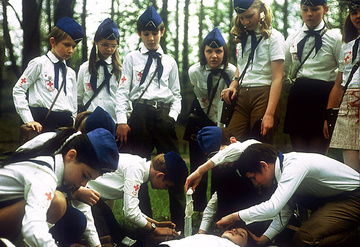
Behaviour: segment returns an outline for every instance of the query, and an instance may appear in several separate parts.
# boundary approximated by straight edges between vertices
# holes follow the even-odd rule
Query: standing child
[[[177,64],[171,56],[165,54],[159,44],[161,38],[164,34],[165,30],[163,21],[154,8],[151,6],[140,16],[137,22],[137,32],[142,41],[139,49],[130,53],[125,57],[123,65],[123,75],[116,96],[117,105],[116,106],[117,124],[116,139],[123,145],[129,141],[131,142],[132,153],[150,159],[153,150],[155,147],[158,153],[165,153],[172,151],[179,153],[178,146],[178,142],[175,129],[175,122],[181,110],[181,98]],[[170,203],[170,211],[173,220],[181,230],[183,224],[185,196],[184,195],[183,186],[169,187]],[[146,209],[141,205],[142,211],[151,217],[151,209],[149,204]],[[141,202],[145,201],[140,194]],[[144,194],[147,195],[147,186]],[[146,187],[142,187],[141,192]]]
[[[116,119],[115,109],[116,103],[116,93],[121,75],[121,64],[117,48],[119,41],[119,31],[114,21],[107,17],[99,26],[95,34],[93,47],[90,54],[89,61],[84,62],[80,67],[78,75],[77,86],[77,98],[80,111],[93,111],[98,105],[110,114],[113,119]]]
[[[343,149],[343,155],[344,163],[359,172],[360,168],[359,149],[360,149],[359,136],[359,107],[360,87],[359,83],[360,79],[360,73],[359,68],[354,72],[345,92],[344,91],[344,87],[350,76],[353,66],[360,60],[359,49],[360,16],[360,1],[353,0],[355,1],[349,1],[349,13],[345,21],[343,33],[343,39],[344,43],[341,48],[340,57],[340,62],[338,76],[334,86],[331,91],[327,107],[329,112],[334,108],[340,107],[333,134],[331,139],[330,148]],[[325,123],[324,128],[325,135],[329,138],[327,125]],[[344,94],[343,100],[341,101],[343,94]]]
[[[13,89],[13,96],[15,107],[22,120],[29,127],[38,132],[45,131],[53,131],[60,127],[72,127],[77,111],[76,92],[76,74],[71,68],[67,66],[65,61],[69,59],[73,54],[77,45],[83,38],[85,34],[81,26],[75,20],[65,17],[60,19],[49,35],[50,39],[51,50],[45,55],[36,58],[30,61],[27,67]],[[28,89],[28,101],[26,95]]]
[[[341,37],[337,30],[329,30],[325,23],[324,18],[329,9],[327,5],[327,0],[312,0],[314,1],[301,0],[301,11],[304,24],[300,31],[289,36],[286,41],[286,53],[284,69],[287,75],[291,65],[290,76],[290,80],[295,80],[294,84],[290,90],[289,95],[285,120],[285,133],[289,133],[294,152],[295,151],[304,152],[312,152],[326,154],[329,144],[329,140],[324,137],[323,130],[323,125],[325,117],[326,106],[331,89],[334,84],[337,75],[335,71],[338,66],[338,62],[341,45]]]
[[[223,37],[219,29],[216,26],[205,38],[200,48],[199,59],[201,61],[193,65],[189,69],[189,75],[194,91],[196,98],[194,99],[190,114],[187,128],[185,131],[184,139],[189,140],[189,146],[190,164],[191,172],[207,160],[207,156],[205,155],[200,147],[196,138],[198,130],[206,126],[219,124],[222,111],[222,104],[220,95],[221,91],[229,86],[231,81],[230,78],[233,78],[236,69],[235,65],[229,64],[229,54],[227,46]],[[202,212],[206,206],[207,202],[206,194],[207,182],[207,176],[204,176],[201,184],[193,195],[194,201],[194,210]],[[202,119],[204,125],[194,127],[191,123],[193,117]]]
[[[75,190],[81,186],[85,186],[88,181],[97,177],[103,173],[116,170],[118,159],[118,152],[114,137],[109,131],[101,128],[92,131],[87,134],[82,134],[73,129],[61,130],[54,138],[50,139],[40,146],[15,153],[1,163],[0,174],[0,236],[11,240],[21,232],[25,242],[29,246],[57,246],[55,240],[60,242],[60,246],[68,246],[75,241],[80,238],[86,226],[86,221],[82,213],[67,205],[65,197],[60,191]],[[70,220],[75,224],[65,224]],[[50,229],[51,223],[56,225]],[[81,218],[80,223],[75,217]]]
[[[235,24],[231,32],[237,37],[234,41],[237,45],[237,68],[234,78],[229,88],[222,91],[221,95],[225,102],[229,104],[236,98],[235,110],[229,124],[228,128],[223,130],[223,142],[227,144],[229,137],[233,136],[242,141],[248,138],[251,131],[255,124],[261,120],[261,129],[257,131],[262,135],[262,141],[271,143],[273,141],[274,131],[279,121],[279,116],[278,111],[276,111],[281,92],[284,60],[284,38],[279,32],[271,27],[271,11],[269,7],[260,0],[234,0],[234,7],[237,14],[235,20]],[[239,87],[238,95],[236,96]]]

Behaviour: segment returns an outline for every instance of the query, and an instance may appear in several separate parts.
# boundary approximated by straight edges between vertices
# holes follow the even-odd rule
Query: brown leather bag
[[[35,130],[34,130],[31,128],[26,126],[26,124],[24,124],[20,126],[19,138],[19,142],[21,146],[22,145],[26,142],[30,140],[39,134],[41,134]]]

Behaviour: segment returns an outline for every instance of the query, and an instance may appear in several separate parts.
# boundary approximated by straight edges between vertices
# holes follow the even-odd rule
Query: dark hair
[[[151,161],[152,167],[153,165],[154,170],[161,172],[165,174],[164,179],[164,180],[168,181],[172,181],[170,173],[168,169],[167,168],[166,161],[165,163],[164,153],[162,153],[154,157]]]
[[[344,23],[343,30],[342,41],[346,43],[347,43],[353,40],[359,35],[359,31],[353,24],[350,18],[350,13],[349,13],[346,18]]]
[[[81,133],[86,133],[86,129],[85,122],[88,116],[89,117],[91,115],[92,111],[84,111],[79,113],[78,113],[76,117],[75,118],[74,128],[77,130],[83,132]]]
[[[56,43],[57,43],[65,39],[69,36],[66,32],[56,26],[51,30],[51,31],[48,36],[49,40],[52,36],[53,37]]]
[[[206,58],[204,53],[205,51],[206,44],[203,41],[202,43],[199,50],[199,56],[200,64],[203,66],[207,64]],[[228,66],[229,60],[229,50],[226,44],[226,42],[223,47],[224,51],[224,53],[223,60],[221,64],[223,64],[225,68]]]
[[[89,60],[89,72],[91,76],[97,76],[98,74],[97,70],[96,69],[96,46],[95,42],[98,42],[103,39],[106,39],[99,34],[99,30],[97,30],[95,34],[93,45],[90,53]],[[116,48],[114,52],[112,55],[112,64],[113,68],[112,72],[115,74],[117,82],[118,80],[119,82],[121,75],[121,67],[122,67],[119,54],[117,49]],[[118,46],[119,44],[119,39],[120,38],[116,39]]]
[[[247,172],[254,173],[261,173],[261,167],[260,162],[263,161],[267,163],[275,163],[278,154],[278,150],[275,149],[272,145],[264,143],[257,143],[251,145],[245,149],[243,153],[241,154],[239,159],[235,162],[236,167],[237,167],[242,175],[243,177]]]
[[[60,152],[64,158],[70,149],[75,149],[77,152],[76,161],[84,163],[94,169],[100,170],[96,155],[88,138],[86,134],[81,134],[73,138],[67,143],[62,147],[66,140],[73,134],[78,131],[73,128],[63,128],[52,138],[47,141],[43,144],[35,148],[31,149],[26,149],[22,151],[16,152],[11,153],[8,158],[1,161],[1,165],[5,165],[16,162],[24,161],[40,156],[53,156],[55,152],[61,148]]]
[[[164,22],[163,22],[159,25],[156,27],[155,27],[151,25],[146,26],[141,23],[139,19],[137,21],[137,32],[140,33],[142,32],[140,31],[161,31],[161,32],[163,31],[165,27]]]

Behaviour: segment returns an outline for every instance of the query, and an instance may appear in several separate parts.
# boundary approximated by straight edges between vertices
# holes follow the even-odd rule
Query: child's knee
[[[54,224],[65,214],[67,205],[66,199],[62,192],[56,190],[50,206],[47,213],[47,222]]]
[[[311,234],[311,231],[307,231],[300,229],[294,234],[292,241],[293,239],[293,243],[297,245],[294,245],[299,247],[312,246],[317,246],[319,243],[319,241],[313,238],[315,237]]]

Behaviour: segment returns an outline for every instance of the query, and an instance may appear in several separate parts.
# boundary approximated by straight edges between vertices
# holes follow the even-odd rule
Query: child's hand
[[[128,134],[131,130],[131,129],[128,124],[120,124],[117,126],[116,133],[116,141],[121,141],[119,142],[124,143],[126,144],[127,142],[127,138]]]
[[[223,230],[227,230],[228,229],[233,225],[237,222],[235,221],[240,221],[240,219],[237,212],[234,213],[230,214],[222,218],[216,223],[217,227]]]
[[[73,195],[72,194],[73,199],[83,202],[91,206],[95,205],[98,201],[100,198],[100,193],[97,192],[91,189],[83,187],[81,187],[76,191],[75,191]]]
[[[221,94],[221,98],[229,105],[231,105],[232,101],[236,95],[237,91],[236,88],[229,88],[222,90]]]
[[[191,186],[195,192],[195,189],[198,185],[200,182],[203,175],[199,173],[198,169],[194,171],[194,172],[190,174],[186,180],[185,187],[185,191],[189,191],[188,190]]]
[[[42,130],[42,126],[39,122],[33,121],[26,123],[26,126],[31,128],[36,131],[40,133]]]
[[[248,231],[248,232],[250,236],[255,242],[257,246],[262,246],[267,244],[271,241],[264,235],[263,235],[259,237],[258,237],[254,234],[252,232]]]

